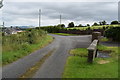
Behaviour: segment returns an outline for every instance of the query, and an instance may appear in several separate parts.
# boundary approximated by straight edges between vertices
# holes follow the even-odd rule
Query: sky
[[[62,1],[49,0],[51,1],[45,0],[43,2],[39,0],[40,1],[36,0],[8,0],[10,1],[4,0],[4,5],[0,11],[2,12],[1,15],[2,15],[0,18],[2,23],[3,20],[5,24],[5,26],[38,26],[38,10],[41,9],[41,26],[58,25],[60,22],[60,14],[62,17],[62,24],[68,25],[68,23],[73,22],[74,22],[75,25],[83,24],[84,25],[88,24],[92,25],[95,22],[103,21],[104,20],[108,23],[109,23],[114,20],[118,20],[118,0],[103,0],[105,1],[99,0],[94,0],[90,1],[86,0],[84,2],[79,0],[71,0],[65,1],[65,0],[61,2]]]

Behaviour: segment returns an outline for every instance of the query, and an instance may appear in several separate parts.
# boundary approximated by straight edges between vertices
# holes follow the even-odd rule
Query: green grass
[[[97,49],[98,47],[98,50],[103,51],[111,51],[117,53],[118,53],[118,50],[120,47],[111,47],[113,46],[110,47],[102,45],[98,45]]]
[[[77,56],[86,57],[88,52],[86,48],[78,48],[70,50],[70,54],[71,54],[75,56]]]
[[[54,38],[48,35],[47,35],[43,37],[38,44],[31,44],[31,45],[26,43],[26,44],[21,45],[23,46],[23,47],[19,49],[20,50],[6,52],[2,53],[2,64],[5,65],[13,62],[14,61],[15,61],[25,56],[26,56],[32,52],[33,52],[38,49],[42,48],[47,45],[51,42],[52,42],[53,39]]]
[[[96,62],[95,62],[92,64],[88,64],[87,62],[87,58],[83,57],[74,56],[70,56],[67,61],[65,68],[64,75],[63,73],[63,78],[117,78],[118,76],[118,63],[119,62],[115,61],[105,64],[99,64]]]
[[[100,39],[101,42],[105,42],[109,41],[109,39],[105,37],[104,37]]]
[[[110,47],[102,45],[100,45],[99,44],[98,49],[102,51],[106,51],[110,50],[111,52],[111,57],[109,58],[95,58],[94,62],[92,63],[94,64],[91,64],[87,63],[87,57],[83,57],[77,56],[79,54],[84,53],[82,52],[86,53],[86,50],[85,50],[81,48],[79,48],[71,50],[71,51],[70,55],[71,53],[73,54],[77,54],[76,56],[69,56],[66,63],[65,68],[63,75],[63,78],[118,78],[118,54],[119,56],[118,52],[118,48],[120,48],[120,47]],[[102,64],[98,63],[101,61],[105,61],[104,62],[108,61],[108,63]],[[81,51],[82,50],[84,51]]]
[[[61,33],[53,33],[53,34],[65,36],[74,36],[78,34],[73,34]]]

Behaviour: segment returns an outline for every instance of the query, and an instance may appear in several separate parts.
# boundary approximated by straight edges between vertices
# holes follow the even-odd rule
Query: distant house
[[[16,29],[12,28],[6,28],[2,31],[6,34],[5,35],[13,34],[17,34],[17,33]]]
[[[17,34],[19,32],[23,32],[23,31],[17,28],[13,27],[8,27],[10,28],[6,28],[2,31],[6,34],[5,35],[13,34]]]

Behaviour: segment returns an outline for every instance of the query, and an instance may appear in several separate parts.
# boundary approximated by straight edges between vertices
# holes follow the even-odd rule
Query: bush
[[[105,36],[108,38],[112,38],[114,42],[115,41],[120,41],[120,36],[119,38],[120,34],[120,27],[111,27],[105,31]]]
[[[72,22],[68,24],[68,26],[69,28],[74,27],[74,23]]]
[[[40,28],[50,33],[58,33],[62,30],[67,30],[63,27],[53,26],[50,26],[46,27],[42,27]]]
[[[119,22],[117,21],[113,21],[112,20],[111,25],[114,24],[119,24]]]
[[[40,30],[34,29],[30,29],[25,32],[19,33],[20,34],[15,34],[4,36],[2,36],[2,44],[3,54],[5,52],[12,51],[20,49],[26,48],[27,45],[31,44],[35,44],[39,43],[40,39],[45,35],[46,35],[45,31],[38,29]]]

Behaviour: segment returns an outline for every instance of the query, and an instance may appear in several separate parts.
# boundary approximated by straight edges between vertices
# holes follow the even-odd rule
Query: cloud
[[[6,0],[4,1],[11,2],[118,2],[120,0]]]
[[[37,26],[38,24],[38,10],[41,9],[42,13],[42,24],[43,26],[50,25],[55,25],[59,24],[59,19],[60,13],[62,16],[62,23],[66,24],[66,25],[71,21],[75,22],[77,24],[75,25],[82,24],[88,24],[86,23],[92,24],[94,22],[98,22],[104,20],[105,20],[110,23],[113,20],[117,20],[118,18],[118,3],[116,2],[58,2],[60,3],[56,2],[6,2],[4,5],[3,10],[3,14],[4,20],[6,24],[6,26],[17,25],[32,25]]]

